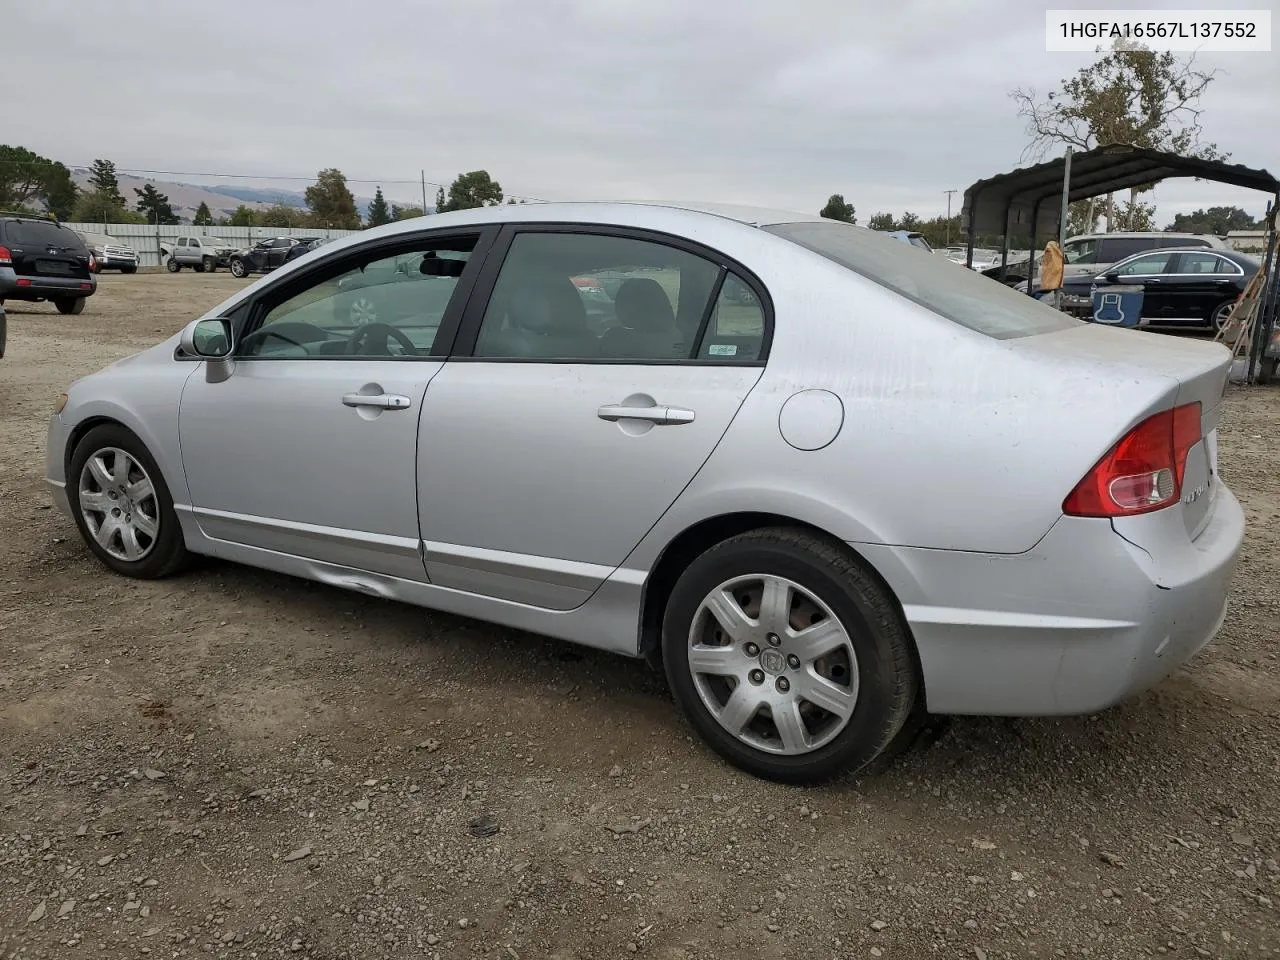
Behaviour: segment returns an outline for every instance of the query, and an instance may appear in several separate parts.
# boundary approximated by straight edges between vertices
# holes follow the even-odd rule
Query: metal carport
[[[977,181],[965,190],[961,214],[962,227],[967,233],[966,264],[971,265],[976,235],[982,234],[1002,236],[1003,262],[1008,260],[1010,234],[1029,235],[1033,270],[1040,237],[1047,235],[1064,240],[1063,227],[1067,204],[1177,177],[1204,179],[1269,193],[1267,252],[1263,269],[1265,276],[1270,277],[1250,353],[1249,380],[1253,379],[1254,369],[1273,324],[1277,298],[1275,278],[1271,276],[1275,246],[1276,212],[1280,205],[1280,180],[1265,170],[1172,154],[1125,144],[1108,144],[1085,152],[1068,151],[1065,156]]]

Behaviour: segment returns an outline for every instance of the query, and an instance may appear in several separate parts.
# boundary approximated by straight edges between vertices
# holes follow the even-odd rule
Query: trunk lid
[[[1194,539],[1209,522],[1218,488],[1217,431],[1230,372],[1231,352],[1220,344],[1189,338],[1088,324],[1070,330],[1009,342],[1021,355],[1037,356],[1057,368],[1093,375],[1100,389],[1157,378],[1167,383],[1167,390],[1147,393],[1151,400],[1141,401],[1139,407],[1123,411],[1128,424],[1110,437],[1099,437],[1098,459],[1133,426],[1154,412],[1199,401],[1201,408],[1201,441],[1189,451],[1179,504],[1167,509],[1179,512],[1189,538]],[[1080,476],[1092,466],[1085,464]]]

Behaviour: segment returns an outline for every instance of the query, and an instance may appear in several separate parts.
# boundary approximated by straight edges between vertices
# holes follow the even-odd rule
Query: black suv
[[[90,268],[90,252],[81,237],[52,218],[25,213],[0,213],[0,305],[6,300],[51,301],[62,314],[78,314],[83,311],[86,299],[96,291],[96,280]]]
[[[252,273],[261,273],[268,272],[281,266],[312,250],[323,242],[323,237],[279,237],[258,242],[254,247],[237,252],[230,257],[229,268],[235,277],[244,277]]]

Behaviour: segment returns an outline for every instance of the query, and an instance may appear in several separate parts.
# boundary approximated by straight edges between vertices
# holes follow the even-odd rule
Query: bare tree
[[[1202,138],[1200,97],[1219,72],[1197,69],[1193,56],[1182,61],[1169,52],[1157,53],[1137,44],[1120,41],[1091,65],[1080,70],[1042,98],[1033,87],[1011,91],[1030,138],[1022,158],[1041,161],[1055,146],[1086,150],[1109,143],[1123,143],[1193,157],[1222,160],[1229,156]],[[1138,194],[1154,185],[1143,185],[1131,189],[1128,210],[1139,220]],[[1114,204],[1108,197],[1108,230],[1114,227]],[[1089,209],[1080,219],[1095,220],[1091,200]]]

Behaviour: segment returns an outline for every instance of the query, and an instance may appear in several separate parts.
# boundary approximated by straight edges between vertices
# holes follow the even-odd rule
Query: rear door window
[[[1082,322],[1007,286],[933,254],[887,238],[871,230],[841,223],[808,221],[763,226],[763,230],[793,242],[836,263],[959,325],[999,340],[1074,328]]]

